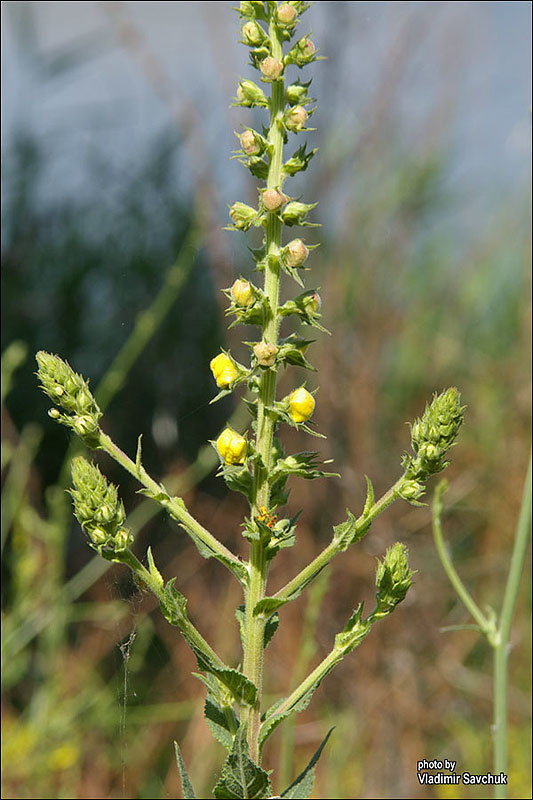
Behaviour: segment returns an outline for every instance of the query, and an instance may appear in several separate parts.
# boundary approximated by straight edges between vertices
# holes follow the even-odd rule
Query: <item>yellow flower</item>
[[[230,357],[223,353],[221,353],[210,361],[210,366],[218,387],[221,388],[227,388],[236,380],[239,375],[239,371]]]
[[[310,418],[313,413],[315,406],[315,401],[313,397],[304,387],[300,387],[291,393],[289,397],[289,415],[295,423],[304,422]]]
[[[247,445],[246,439],[228,426],[220,435],[216,442],[217,451],[227,465],[243,464],[246,453]]]

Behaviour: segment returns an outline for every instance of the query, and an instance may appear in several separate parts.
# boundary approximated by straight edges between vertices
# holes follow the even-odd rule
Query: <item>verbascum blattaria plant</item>
[[[315,153],[302,140],[314,110],[308,91],[311,82],[295,76],[320,58],[310,36],[302,35],[298,25],[308,5],[303,2],[240,2],[241,37],[258,75],[257,82],[246,79],[239,82],[233,105],[264,110],[265,124],[260,131],[247,127],[240,133],[237,157],[260,183],[255,206],[236,201],[229,210],[230,230],[244,232],[254,229],[259,239],[251,250],[256,272],[263,275],[262,287],[241,276],[226,291],[232,323],[257,326],[257,340],[245,343],[249,355],[242,364],[225,350],[214,356],[210,365],[218,390],[213,402],[243,385],[252,421],[242,433],[226,426],[213,444],[220,458],[219,474],[231,490],[245,494],[250,508],[241,530],[249,546],[246,559],[233,552],[191,515],[181,498],[172,496],[143,467],[140,442],[134,459],[122,452],[100,426],[101,412],[84,379],[57,355],[37,353],[38,375],[44,391],[55,402],[49,416],[72,429],[90,448],[104,450],[141,483],[141,491],[163,507],[194,541],[202,556],[217,559],[242,586],[243,604],[237,610],[243,652],[239,668],[224,663],[189,618],[186,598],[179,590],[179,576],[165,581],[148,548],[145,566],[133,552],[124,505],[97,466],[78,456],[72,463],[74,512],[94,549],[104,558],[127,565],[141,584],[156,594],[167,621],[178,628],[198,661],[199,676],[206,688],[205,715],[213,735],[229,752],[213,792],[216,798],[266,798],[274,796],[273,777],[262,764],[262,747],[281,722],[307,706],[320,681],[369,635],[373,625],[391,613],[405,597],[412,580],[406,547],[399,542],[388,548],[376,570],[375,608],[366,615],[361,602],[336,636],[330,652],[292,692],[267,708],[263,707],[264,651],[279,626],[278,609],[298,597],[329,562],[367,534],[375,518],[399,497],[418,506],[428,477],[446,467],[445,455],[456,439],[464,415],[458,391],[453,387],[436,396],[411,427],[412,452],[403,455],[401,478],[377,501],[368,477],[366,502],[358,516],[347,510],[347,519],[334,527],[330,543],[284,586],[271,594],[267,589],[268,567],[282,549],[294,546],[298,514],[287,512],[287,481],[292,478],[319,479],[331,477],[315,451],[285,452],[282,429],[292,425],[303,437],[319,436],[312,423],[316,395],[295,377],[292,392],[278,398],[276,388],[279,370],[287,367],[314,370],[308,359],[309,327],[321,330],[321,299],[316,289],[303,286],[315,248],[294,232],[312,225],[316,203],[289,196],[288,178],[307,169]],[[275,787],[283,798],[305,798],[312,792],[315,765],[328,736],[305,769],[289,787]],[[185,798],[196,797],[177,744],[176,756]],[[281,277],[299,285],[297,296],[280,303]],[[283,320],[293,316],[303,325],[303,332],[282,336]]]

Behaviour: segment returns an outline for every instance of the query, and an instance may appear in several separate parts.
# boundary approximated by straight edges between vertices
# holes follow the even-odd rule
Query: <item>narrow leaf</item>
[[[363,516],[367,516],[375,501],[375,495],[372,482],[369,477],[365,475],[367,486],[367,495],[365,505],[363,511]]]
[[[196,800],[196,796],[185,766],[180,749],[176,741],[174,741],[176,761],[180,777],[183,796],[185,800]]]
[[[266,740],[280,723],[289,716],[294,713],[299,713],[307,708],[314,692],[320,683],[320,679],[293,705],[289,708],[277,714],[275,709],[283,703],[283,699],[279,701],[275,704],[266,712],[265,719],[261,726],[260,737],[260,745],[262,746]]]
[[[307,800],[311,795],[313,788],[315,773],[315,767],[326,744],[334,728],[331,728],[328,732],[317,750],[304,770],[286,790],[281,793],[281,798],[287,798],[291,800]]]
[[[213,695],[208,695],[205,702],[204,709],[204,715],[213,736],[220,743],[229,751],[232,749],[234,735],[238,728],[239,723],[232,708],[228,707],[221,707],[216,701]]]

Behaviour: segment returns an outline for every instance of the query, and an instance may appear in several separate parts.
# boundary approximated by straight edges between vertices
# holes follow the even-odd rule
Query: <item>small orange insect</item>
[[[259,514],[257,517],[257,521],[261,522],[266,523],[267,527],[272,528],[277,521],[277,516],[269,512],[263,504],[259,508]]]

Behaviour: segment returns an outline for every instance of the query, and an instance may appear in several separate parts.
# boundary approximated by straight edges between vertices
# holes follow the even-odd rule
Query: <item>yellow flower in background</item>
[[[247,445],[246,439],[228,426],[220,435],[216,442],[217,451],[227,465],[234,465],[243,463],[246,455]]]
[[[315,406],[315,401],[313,397],[304,387],[300,387],[291,393],[289,397],[289,414],[293,421],[299,423],[304,422],[310,418],[313,413]]]
[[[221,388],[228,388],[236,379],[239,375],[239,371],[230,357],[223,353],[221,353],[210,361],[210,366],[218,387]]]

